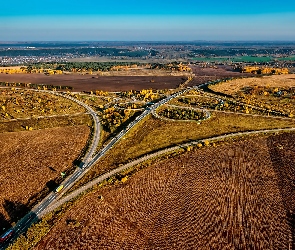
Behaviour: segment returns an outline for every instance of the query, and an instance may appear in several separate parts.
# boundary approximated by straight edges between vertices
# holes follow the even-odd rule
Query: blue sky
[[[220,0],[203,1],[195,0],[179,1],[173,0],[151,0],[147,1],[131,0],[116,1],[64,0],[42,0],[15,0],[11,1],[2,1],[0,5],[0,41],[7,41],[63,41],[118,40],[122,41],[127,40],[173,40],[177,41],[198,40],[282,40],[295,41],[295,0],[279,1],[262,0],[258,1],[250,0],[246,1]]]

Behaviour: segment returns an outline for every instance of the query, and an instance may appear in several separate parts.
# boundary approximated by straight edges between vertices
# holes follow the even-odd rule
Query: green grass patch
[[[291,56],[289,57],[275,58],[276,60],[283,61],[295,61],[295,56]]]

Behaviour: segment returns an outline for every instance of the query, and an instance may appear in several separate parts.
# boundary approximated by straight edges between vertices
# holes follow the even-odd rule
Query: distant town
[[[213,67],[216,65],[225,65],[233,67],[263,65],[270,67],[278,67],[287,68],[293,73],[295,66],[295,42],[214,42],[199,41],[195,42],[88,42],[72,43],[52,42],[0,43],[0,66],[26,65],[25,66],[37,63],[42,63],[53,62],[57,63],[70,62],[94,62],[117,61],[156,62],[164,63],[173,61],[193,63],[205,67]]]

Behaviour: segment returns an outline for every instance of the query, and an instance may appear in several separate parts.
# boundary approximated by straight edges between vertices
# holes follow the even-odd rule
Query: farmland
[[[206,62],[224,62],[228,61],[233,62],[242,62],[255,63],[253,62],[259,63],[268,62],[277,60],[282,61],[287,61],[285,60],[291,61],[295,61],[295,57],[289,56],[291,57],[283,57],[275,58],[277,57],[259,56],[243,56],[237,57],[239,56],[235,56],[231,57],[196,57],[191,59],[195,61]]]
[[[135,72],[123,71],[116,71],[104,72],[104,74],[109,74],[109,76],[102,76],[95,74],[84,74],[84,75],[76,73],[57,75],[46,75],[37,73],[27,74],[0,74],[0,82],[31,83],[33,84],[61,86],[73,88],[73,91],[94,91],[98,90],[109,91],[123,91],[149,89],[169,89],[176,88],[181,84],[187,80],[187,72],[178,72],[178,74],[184,74],[179,76],[170,76],[176,72],[168,73],[163,70],[149,70],[150,73],[147,73],[140,75],[137,69]],[[198,85],[205,82],[222,78],[229,77],[249,76],[252,74],[235,72],[229,67],[207,68],[191,65],[192,72],[196,76],[188,86]]]
[[[22,82],[29,83],[46,84],[50,84],[54,83],[54,85],[59,86],[72,86],[74,91],[92,91],[98,90],[109,91],[124,91],[132,89],[137,90],[152,88],[157,89],[163,89],[176,88],[179,84],[183,82],[182,77],[172,76],[114,76],[102,76],[80,75],[76,74],[66,75],[54,75],[48,76],[41,74],[14,74],[12,75],[0,74],[0,81],[7,82]]]
[[[294,134],[284,134],[276,136],[257,138],[185,153],[179,156],[155,164],[137,173],[122,184],[101,188],[85,196],[76,202],[56,224],[50,232],[38,245],[35,249],[81,249],[92,248],[115,249],[193,249],[287,249],[291,247],[290,240],[294,239],[294,224],[288,222],[295,216],[290,211],[294,211],[294,190],[292,186],[295,179],[294,172],[294,163],[290,159],[294,158]]]
[[[212,90],[230,95],[232,95],[236,93],[241,89],[245,87],[265,86],[270,87],[287,88],[294,87],[295,85],[295,75],[293,74],[288,74],[286,75],[276,75],[270,76],[256,77],[232,80],[224,83],[218,84],[211,86]]]
[[[11,224],[15,222],[31,209],[32,205],[39,201],[41,196],[45,194],[54,188],[60,180],[61,172],[66,172],[72,169],[73,163],[78,158],[86,143],[90,132],[88,127],[84,125],[82,126],[77,126],[48,129],[44,130],[2,133],[0,135],[1,146],[0,151],[1,164],[0,189],[0,217],[1,233],[4,227],[7,229]]]
[[[76,103],[67,99],[47,93],[37,92],[29,90],[15,90],[15,88],[8,89],[4,88],[0,90],[0,121],[7,121],[17,119],[22,119],[41,116],[64,115],[68,115],[85,112],[84,108],[82,108]]]
[[[12,86],[1,88],[0,103],[1,124],[0,131],[24,131],[0,134],[0,142],[4,141],[1,155],[4,177],[0,179],[1,187],[8,186],[0,199],[0,218],[7,228],[11,226],[63,180],[61,173],[68,175],[73,172],[91,138],[96,143],[85,163],[64,183],[62,192],[50,193],[49,198],[42,201],[32,212],[41,217],[58,199],[67,195],[77,188],[99,176],[147,154],[176,145],[195,141],[195,147],[186,146],[174,154],[162,156],[147,168],[136,168],[135,174],[123,178],[109,177],[89,193],[63,205],[70,210],[59,208],[54,213],[57,218],[41,221],[38,249],[81,249],[85,248],[128,249],[193,249],[285,249],[292,239],[293,200],[287,197],[293,197],[294,166],[294,134],[269,135],[208,143],[209,138],[233,133],[282,128],[294,128],[294,85],[293,75],[253,78],[251,73],[234,72],[227,66],[203,67],[192,65],[194,77],[166,76],[105,76],[86,74],[43,75],[39,73],[17,74],[0,74],[10,81],[23,76],[22,82],[34,82],[39,84],[71,86],[75,92],[67,91],[65,98],[52,94],[25,89],[19,90]],[[199,89],[184,89],[212,80],[217,82]],[[250,77],[223,82],[217,79],[229,77]],[[38,231],[33,226],[27,235],[28,239]],[[27,239],[22,235],[17,244]],[[90,113],[95,122],[90,121]]]
[[[270,117],[259,117],[246,116],[238,114],[232,114],[213,112],[211,118],[198,124],[197,122],[169,121],[163,121],[154,117],[150,117],[137,126],[134,130],[130,131],[112,150],[112,151],[103,158],[94,166],[92,168],[78,184],[86,183],[95,177],[131,160],[144,155],[150,152],[154,152],[172,145],[188,142],[194,140],[209,138],[215,136],[229,133],[267,129],[293,127],[295,122],[292,120],[288,120],[274,119]]]

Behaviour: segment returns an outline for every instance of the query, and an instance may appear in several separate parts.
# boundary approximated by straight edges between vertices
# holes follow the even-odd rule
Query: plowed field
[[[108,76],[98,76],[73,74],[67,75],[55,75],[47,76],[43,74],[0,74],[0,81],[7,82],[16,82],[27,83],[42,84],[58,86],[69,86],[73,87],[73,91],[93,91],[97,90],[110,91],[118,91],[139,90],[152,88],[155,89],[167,89],[176,88],[187,79],[186,77],[176,76]]]
[[[233,71],[232,71],[231,67],[227,66],[219,66],[215,69],[216,68],[204,68],[197,66],[193,65],[189,67],[191,67],[193,72],[195,75],[194,79],[187,85],[189,86],[193,86],[198,85],[211,81],[224,78],[231,77],[248,77],[254,74],[245,73],[241,73]]]
[[[217,147],[213,147],[186,153],[153,165],[137,173],[125,183],[107,187],[89,194],[76,203],[65,215],[35,249],[171,249],[294,249],[295,173],[294,159],[295,155],[295,135],[284,134],[275,136],[251,139]]]
[[[110,91],[118,91],[139,90],[152,88],[153,89],[168,89],[177,88],[182,83],[186,81],[187,77],[185,76],[158,76],[156,72],[154,76],[107,76],[85,75],[76,74],[62,75],[53,75],[47,76],[43,74],[0,74],[0,81],[7,82],[16,82],[62,86],[69,86],[73,87],[73,91],[93,91],[97,90]],[[248,76],[252,74],[242,74],[238,72],[233,72],[231,68],[219,67],[217,69],[211,68],[201,68],[201,67],[192,65],[191,67],[193,72],[196,76],[188,85],[189,86],[199,85],[208,81],[228,77]]]
[[[84,147],[87,141],[90,129],[86,126],[77,126],[75,127],[68,127],[48,129],[33,131],[4,133],[0,134],[0,143],[1,141],[0,154],[1,171],[0,178],[0,232],[8,227],[30,209],[30,205],[42,190],[50,187],[52,181],[61,175],[61,172],[70,168],[73,162],[79,155],[81,151]]]

